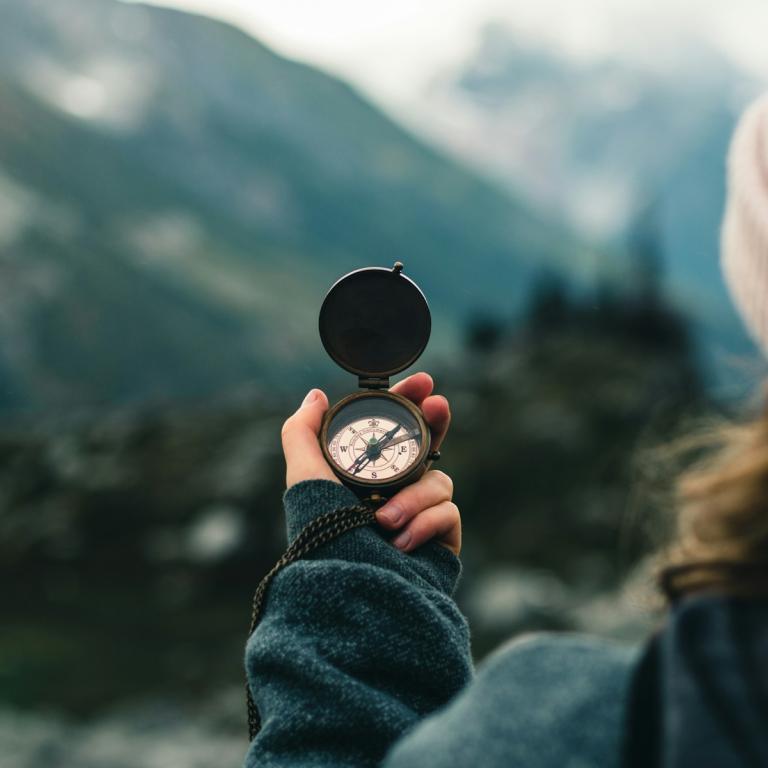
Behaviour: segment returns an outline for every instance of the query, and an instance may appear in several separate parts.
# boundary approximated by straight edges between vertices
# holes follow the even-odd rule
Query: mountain
[[[641,52],[627,51],[623,57],[576,58],[554,48],[522,39],[519,34],[503,25],[491,23],[484,28],[474,51],[454,69],[436,75],[421,101],[435,131],[429,133],[459,156],[512,189],[523,187],[538,204],[562,211],[579,227],[605,237],[622,230],[651,193],[682,165],[693,149],[711,137],[712,127],[725,117],[731,124],[748,98],[761,86],[738,69],[710,45],[693,36],[677,41],[676,51],[667,51],[655,40]]]
[[[732,386],[734,373],[730,359],[755,353],[729,300],[719,269],[719,229],[724,205],[725,159],[730,136],[741,108],[766,85],[740,70],[709,44],[694,36],[675,40],[674,50],[665,50],[659,41],[650,41],[642,51],[626,51],[623,56],[578,60],[555,49],[525,41],[503,24],[488,24],[472,54],[456,68],[436,76],[421,101],[422,118],[413,123],[451,153],[510,190],[525,189],[538,208],[554,212],[579,231],[625,251],[625,258],[613,259],[618,280],[628,282],[634,272],[632,237],[637,229],[651,226],[657,239],[663,292],[692,321],[702,357],[714,381]]]
[[[568,231],[410,135],[344,83],[306,65],[282,58],[245,33],[225,24],[177,11],[105,0],[0,0],[0,359],[0,408],[26,412],[179,397],[203,398],[252,381],[265,390],[288,390],[329,377],[334,370],[317,343],[316,316],[325,291],[338,276],[353,268],[402,260],[432,302],[435,325],[433,352],[448,352],[466,314],[481,306],[509,315],[517,311],[533,276],[547,266],[582,275],[594,261],[588,249]]]

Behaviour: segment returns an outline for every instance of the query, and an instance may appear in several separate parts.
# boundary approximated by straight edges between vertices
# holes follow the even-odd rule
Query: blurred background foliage
[[[349,85],[309,65],[288,60],[231,25],[166,9],[101,0],[0,0],[0,570],[0,748],[11,766],[128,766],[238,764],[245,750],[241,658],[252,590],[284,547],[279,427],[308,386],[323,385],[333,401],[356,386],[325,357],[316,332],[317,312],[329,284],[349,269],[401,260],[432,303],[434,335],[422,362],[452,403],[454,422],[443,453],[465,521],[465,572],[458,599],[470,619],[478,659],[510,635],[533,629],[572,629],[636,641],[654,623],[648,555],[669,530],[669,513],[646,482],[675,468],[651,463],[647,453],[707,415],[722,413],[756,376],[726,363],[752,353],[717,276],[717,233],[723,198],[723,157],[736,110],[761,82],[707,48],[691,48],[692,66],[660,73],[615,60],[581,65],[490,24],[462,68],[433,80],[426,107],[464,109],[473,129],[451,132],[438,120],[432,137],[406,129]]]

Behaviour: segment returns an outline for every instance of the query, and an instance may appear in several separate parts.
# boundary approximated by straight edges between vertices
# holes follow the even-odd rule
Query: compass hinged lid
[[[328,292],[320,310],[319,327],[322,343],[333,360],[343,368],[359,376],[361,385],[371,387],[381,386],[382,381],[412,365],[420,356],[428,342],[431,329],[431,317],[426,299],[416,284],[402,273],[402,265],[398,261],[392,269],[375,267],[356,270],[339,279]]]

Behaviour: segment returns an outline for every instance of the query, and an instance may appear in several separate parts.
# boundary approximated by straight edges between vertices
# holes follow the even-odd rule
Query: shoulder
[[[570,766],[607,768],[618,763],[628,685],[639,653],[635,650],[585,636],[560,634],[543,634],[528,636],[505,645],[482,665],[474,682],[440,712],[426,720],[399,744],[392,754],[386,768],[466,766],[479,761],[488,766],[523,766],[535,768]]]
[[[510,704],[523,697],[530,701],[532,695],[546,702],[551,711],[571,711],[575,708],[625,694],[626,679],[634,666],[638,651],[609,641],[584,635],[570,634],[543,633],[524,637],[508,643],[497,651],[483,664],[477,678],[478,690],[494,698],[499,698]]]

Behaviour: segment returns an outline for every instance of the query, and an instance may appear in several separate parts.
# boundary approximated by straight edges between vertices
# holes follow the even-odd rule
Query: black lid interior
[[[387,377],[405,369],[415,362],[426,347],[431,332],[431,318],[427,302],[423,294],[413,281],[403,275],[399,263],[395,269],[373,267],[357,270],[342,277],[330,289],[320,310],[319,327],[322,342],[329,355],[343,368],[358,375],[374,377]]]

